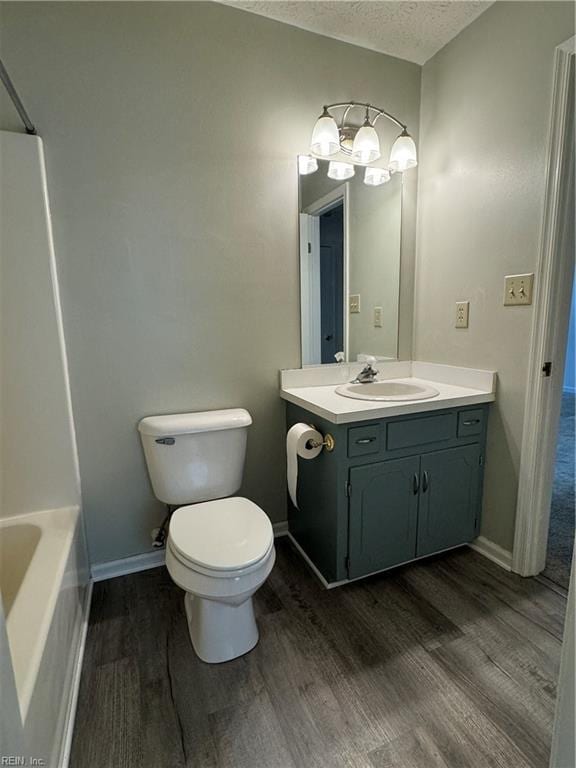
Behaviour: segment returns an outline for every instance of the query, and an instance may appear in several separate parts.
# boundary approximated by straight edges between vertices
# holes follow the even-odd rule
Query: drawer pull
[[[467,420],[463,421],[463,425],[466,426],[471,426],[480,423],[480,419],[469,419],[471,420]]]
[[[358,439],[356,440],[356,444],[361,445],[368,444],[375,441],[377,437],[370,437],[368,438],[364,438]]]
[[[422,492],[426,493],[429,487],[429,476],[427,471],[423,471]]]

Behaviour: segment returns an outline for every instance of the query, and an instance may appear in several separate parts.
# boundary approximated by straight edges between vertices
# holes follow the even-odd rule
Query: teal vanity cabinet
[[[289,527],[292,537],[329,584],[357,578],[472,541],[479,533],[488,406],[484,404],[346,424],[335,424],[289,402],[287,408],[288,428],[298,422],[313,424],[322,434],[331,433],[335,440],[333,452],[324,451],[314,460],[298,460],[298,509],[290,504]]]

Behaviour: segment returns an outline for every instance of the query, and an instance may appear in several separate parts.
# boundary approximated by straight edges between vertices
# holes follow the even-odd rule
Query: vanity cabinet
[[[334,424],[288,402],[288,427],[303,420],[335,438],[335,449],[331,452],[323,451],[315,460],[299,460],[298,509],[290,505],[289,526],[291,535],[302,551],[329,584],[354,579],[470,542],[479,534],[488,405],[458,408],[350,424]]]
[[[416,544],[416,557],[425,556],[470,541],[478,535],[481,466],[482,456],[480,446],[476,444],[432,453],[422,456],[421,461],[418,525],[418,532]]]
[[[419,458],[405,458],[351,468],[349,491],[350,504],[349,533],[349,578],[354,578],[393,566],[398,563],[412,559],[415,553],[418,518],[418,494]]]

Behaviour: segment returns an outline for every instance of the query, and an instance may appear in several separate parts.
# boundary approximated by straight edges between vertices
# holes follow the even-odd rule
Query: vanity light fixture
[[[307,175],[315,172],[318,168],[318,163],[316,158],[309,155],[298,155],[298,166],[300,175]]]
[[[380,140],[375,127],[378,120],[385,118],[402,130],[392,145],[388,168],[389,172],[403,172],[417,165],[417,154],[415,142],[407,131],[407,126],[385,110],[366,103],[346,102],[326,105],[314,126],[311,143],[311,151],[313,155],[328,158],[340,153],[350,156],[352,161],[359,164],[368,165],[380,157]],[[362,109],[364,113],[364,121],[361,126],[351,121],[350,116],[354,109]],[[341,110],[338,122],[333,114]]]
[[[365,168],[364,183],[370,186],[378,186],[386,183],[390,180],[391,176],[390,172],[384,168],[370,166]]]
[[[336,180],[345,180],[354,176],[355,172],[354,165],[346,162],[342,162],[330,161],[327,176]]]

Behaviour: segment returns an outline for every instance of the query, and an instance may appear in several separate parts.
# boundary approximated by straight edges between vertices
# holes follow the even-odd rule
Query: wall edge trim
[[[59,764],[62,768],[68,768],[69,764],[76,716],[83,663],[86,645],[93,588],[93,583],[91,579],[86,586],[83,610],[83,617],[79,635],[77,651],[72,677],[69,703],[61,745]]]

